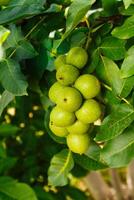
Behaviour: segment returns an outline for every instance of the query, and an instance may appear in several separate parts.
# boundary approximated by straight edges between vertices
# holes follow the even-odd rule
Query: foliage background
[[[4,200],[8,199],[12,200],[16,199],[20,200],[65,199],[68,194],[74,199],[78,199],[76,195],[81,195],[81,200],[88,199],[83,192],[69,185],[65,186],[71,180],[72,175],[76,177],[85,176],[88,171],[109,168],[115,168],[127,166],[134,157],[134,107],[134,30],[134,0],[125,0],[121,1],[113,0],[109,1],[105,0],[76,0],[72,1],[68,0],[57,0],[53,1],[45,0],[11,0],[7,5],[0,7],[0,47],[4,48],[5,56],[0,62],[0,91],[1,95],[0,102],[0,168],[0,199]],[[89,57],[89,61],[82,73],[93,73],[100,79],[102,87],[102,93],[98,98],[102,107],[103,113],[101,126],[94,126],[90,133],[91,141],[91,146],[85,155],[80,156],[72,153],[67,149],[65,140],[54,136],[48,127],[49,115],[52,105],[48,98],[48,91],[50,87],[55,81],[55,75],[54,60],[59,54],[63,54],[75,46],[82,46],[88,51]],[[58,187],[59,192],[55,194],[55,188],[46,186],[48,183],[54,186],[64,186],[63,188]],[[52,189],[49,193],[44,190],[44,186]]]

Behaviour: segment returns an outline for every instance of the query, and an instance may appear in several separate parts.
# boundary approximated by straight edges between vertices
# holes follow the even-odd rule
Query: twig
[[[122,97],[118,95],[117,98],[118,98],[122,101],[123,101],[129,105],[131,105],[131,104],[127,99]],[[112,91],[112,88],[109,86],[103,83],[102,84],[107,90]]]
[[[103,83],[102,84],[103,86],[110,91],[112,91],[112,88],[109,86]]]
[[[102,176],[99,172],[91,172],[88,176],[84,178],[84,180],[86,184],[88,189],[92,195],[95,200],[111,200],[113,199],[113,195],[112,195],[109,187],[104,180]]]
[[[127,171],[127,185],[129,193],[131,199],[134,200],[134,161],[132,161],[129,165]]]
[[[47,17],[45,16],[43,17],[42,17],[40,21],[30,30],[24,38],[27,39],[31,34],[38,26],[42,21],[43,23],[43,20]]]
[[[122,188],[121,181],[119,175],[120,174],[118,174],[116,169],[110,169],[109,172],[110,172],[112,185],[114,188],[116,192],[117,199],[120,200],[124,200],[124,197]]]
[[[45,15],[44,17],[42,17],[40,21],[35,25],[34,26],[26,35],[24,38],[25,39],[27,39],[31,34],[38,26],[46,17]],[[9,56],[10,59],[12,56],[13,56],[17,49],[17,47],[16,47]]]
[[[87,40],[85,45],[85,49],[88,50],[89,45],[91,41],[90,33],[90,29],[87,37]]]
[[[119,97],[120,99],[129,105],[131,105],[129,101],[127,99]]]

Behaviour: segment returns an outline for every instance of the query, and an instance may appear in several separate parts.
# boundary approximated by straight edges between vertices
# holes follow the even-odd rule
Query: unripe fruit
[[[62,65],[66,64],[66,56],[65,55],[62,55],[58,56],[54,62],[54,64],[57,71]]]
[[[50,88],[49,90],[49,94],[48,95],[50,99],[52,102],[56,103],[60,92],[61,92],[62,89],[63,91],[64,86],[62,86],[59,82],[55,82]]]
[[[86,100],[78,111],[76,111],[76,115],[77,119],[83,122],[84,123],[92,123],[96,121],[98,118],[99,120],[99,118],[101,114],[101,110],[100,106],[98,102],[92,99],[88,99],[90,100]]]
[[[98,80],[95,76],[89,74],[85,74],[80,76],[79,76],[74,85],[76,89],[77,88],[79,90],[84,97],[86,99],[93,98],[99,94],[100,90],[100,84]]]
[[[73,122],[75,123],[67,127],[68,132],[71,134],[85,134],[88,130],[90,126],[90,124],[85,124],[82,122],[78,120],[75,122]]]
[[[79,47],[75,47],[71,49],[68,53],[66,57],[66,61],[67,63],[75,66],[80,69],[84,67],[86,64],[88,59],[88,55],[87,53],[83,48]]]
[[[68,135],[67,138],[67,144],[70,150],[75,153],[82,154],[86,152],[89,147],[90,141],[88,135],[89,134],[82,134],[80,135],[76,134],[72,134],[72,133]]]
[[[55,126],[63,127],[68,126],[74,123],[74,122],[76,118],[74,113],[68,112],[62,109],[58,106],[57,106],[53,108],[50,114],[50,121],[51,121],[53,122]]]
[[[70,87],[64,87],[64,89],[60,92],[59,92],[57,101],[57,105],[63,109],[69,112],[73,112],[77,110],[78,110],[82,103],[82,97],[80,93],[77,89]]]
[[[50,118],[49,127],[52,132],[57,136],[62,137],[66,137],[68,146],[71,151],[75,153],[81,154],[85,153],[88,149],[90,144],[90,140],[88,134],[90,127],[90,123],[93,123],[100,118],[101,114],[101,109],[99,104],[96,100],[92,99],[99,94],[100,90],[100,84],[98,79],[94,76],[90,74],[86,74],[79,76],[80,73],[78,69],[82,68],[86,65],[88,58],[88,54],[83,48],[79,47],[74,47],[69,51],[67,55],[60,55],[54,62],[56,70],[57,70],[56,75],[57,82],[50,87],[49,94],[49,98],[57,104],[52,110],[50,114]],[[83,103],[83,96],[86,100]]]
[[[71,65],[63,65],[57,70],[56,77],[60,84],[61,83],[62,85],[66,85],[65,86],[73,84],[78,77],[79,76],[79,72],[78,69]]]
[[[62,137],[66,137],[68,134],[68,132],[66,128],[64,127],[59,127],[54,125],[52,121],[49,123],[49,127],[52,132],[57,136]]]

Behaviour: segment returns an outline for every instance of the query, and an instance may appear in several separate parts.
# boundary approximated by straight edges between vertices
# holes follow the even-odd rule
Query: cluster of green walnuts
[[[97,78],[93,75],[89,74],[80,74],[80,70],[86,65],[88,59],[88,55],[84,48],[79,47],[75,47],[69,50],[68,55],[60,55],[55,61],[56,73],[56,77],[57,81],[51,86],[49,92],[49,96],[50,100],[56,104],[56,105],[52,110],[50,114],[50,121],[49,126],[51,131],[56,135],[60,137],[66,137],[68,148],[73,152],[81,154],[86,152],[90,144],[89,135],[88,133],[92,123],[99,119],[101,114],[101,109],[99,104],[94,98],[99,94],[100,90],[100,83]]]

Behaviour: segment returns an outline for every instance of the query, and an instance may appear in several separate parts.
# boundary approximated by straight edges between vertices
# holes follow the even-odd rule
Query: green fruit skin
[[[92,75],[88,74],[84,74],[84,75],[79,76],[74,85],[74,87],[78,89],[81,93],[85,99],[93,98],[97,96],[99,94],[100,90],[100,83],[96,77]]]
[[[67,127],[68,132],[71,134],[84,134],[89,130],[90,124],[85,124],[82,122],[78,120],[75,122],[75,123],[70,126]]]
[[[56,103],[58,98],[59,92],[60,94],[63,89],[65,87],[63,86],[58,82],[56,82],[50,87],[48,95],[51,101],[55,103]]]
[[[78,120],[79,120],[84,123],[92,123],[96,121],[98,118],[99,120],[99,118],[101,114],[101,109],[99,103],[93,99],[90,99],[86,100],[78,111],[75,112],[77,113],[75,113]]]
[[[57,71],[62,65],[66,64],[66,55],[60,55],[55,59],[54,64]]]
[[[63,109],[69,112],[73,112],[77,110],[78,110],[82,103],[82,97],[80,93],[77,89],[70,87],[64,87],[64,88],[60,93],[59,91],[59,96],[58,96],[59,98],[57,100],[57,105]]]
[[[51,121],[53,122],[55,126],[64,127],[68,126],[74,123],[74,122],[76,118],[74,113],[68,112],[62,109],[58,106],[57,106],[53,108],[50,114],[50,121]]]
[[[66,86],[71,85],[75,82],[79,75],[79,70],[73,66],[71,65],[63,65],[57,70],[56,77],[57,81],[63,85]]]
[[[68,135],[67,138],[67,144],[70,150],[75,153],[82,154],[86,152],[89,147],[90,143],[90,141],[88,135],[89,134],[80,134],[82,135],[72,133]]]
[[[75,47],[71,49],[68,53],[66,57],[66,61],[68,65],[69,64],[73,65],[78,68],[80,69],[84,67],[86,64],[88,59],[88,55],[87,53],[83,48],[79,47]]]
[[[54,125],[53,122],[50,122],[49,125],[50,130],[57,136],[60,137],[66,137],[68,134],[68,132],[66,128],[64,127],[59,127]]]
[[[11,0],[0,0],[0,6],[3,6],[8,4]]]

